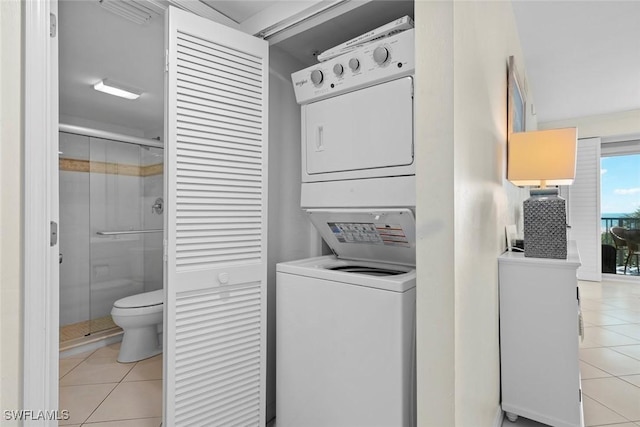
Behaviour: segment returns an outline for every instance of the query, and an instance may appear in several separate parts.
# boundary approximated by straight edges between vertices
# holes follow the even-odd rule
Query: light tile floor
[[[69,411],[70,419],[58,422],[60,426],[81,427],[157,427],[161,426],[162,408],[162,354],[139,362],[122,364],[116,360],[120,344],[116,343],[84,354],[61,358],[59,367],[60,375],[60,409]]]
[[[603,281],[602,283],[590,282],[580,282],[581,302],[585,323],[585,339],[580,345],[580,352],[585,426],[630,427],[640,427],[640,282]],[[61,426],[81,427],[157,427],[161,426],[162,406],[162,354],[137,363],[119,364],[116,359],[120,344],[113,344],[85,354],[60,358],[60,408],[69,410],[71,419],[59,422]],[[540,423],[520,417],[514,424],[504,418],[503,427],[542,427]]]
[[[640,281],[606,281],[600,282],[579,282],[582,308],[585,326],[585,339],[580,345],[580,364],[582,380],[585,426],[630,427],[640,426]],[[503,427],[540,427],[544,425],[519,417],[515,424],[504,418]]]

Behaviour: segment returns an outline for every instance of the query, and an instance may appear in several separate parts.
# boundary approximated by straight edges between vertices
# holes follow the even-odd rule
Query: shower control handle
[[[163,199],[161,198],[157,198],[151,208],[152,209],[151,212],[154,213],[159,214],[159,215],[163,213],[164,203]]]
[[[59,253],[59,264],[62,264],[63,260],[63,254],[61,253]]]

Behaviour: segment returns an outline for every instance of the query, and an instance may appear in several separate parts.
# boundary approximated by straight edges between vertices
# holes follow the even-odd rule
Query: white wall
[[[515,55],[517,66],[521,73],[525,72],[512,5],[508,2],[456,2],[454,8],[454,139],[455,201],[456,377],[456,424],[461,426],[472,425],[491,425],[499,410],[500,394],[498,282],[497,257],[505,248],[505,225],[516,222],[515,217],[527,195],[526,190],[519,190],[506,180],[506,68],[508,55]]]
[[[267,322],[267,418],[272,417],[275,413],[275,287],[275,263],[305,258],[314,255],[309,252],[308,236],[310,225],[300,208],[301,149],[300,107],[296,104],[290,74],[305,67],[277,46],[270,46],[269,100],[269,132],[268,245],[268,266],[267,299],[268,303]]]
[[[500,413],[497,257],[505,248],[504,225],[520,222],[522,202],[528,194],[506,181],[506,135],[507,63],[509,55],[514,55],[521,74],[525,70],[510,2],[416,2],[416,20],[418,24],[417,112],[418,250],[418,387],[419,425],[492,426]]]
[[[0,188],[2,188],[0,200],[0,409],[19,409],[21,405],[22,385],[22,333],[23,329],[21,291],[22,276],[21,272],[23,247],[22,242],[22,160],[23,156],[22,111],[23,102],[21,95],[22,85],[21,2],[14,0],[2,0],[0,4],[0,80]],[[1,422],[3,426],[17,426],[19,422],[5,421],[3,417]]]
[[[453,236],[454,232],[453,127],[453,2],[420,2],[415,3],[416,45],[415,129],[416,159],[416,179],[417,197],[416,201],[417,285],[416,289],[417,353],[417,398],[418,426],[455,426],[455,344],[454,253]]]
[[[640,133],[640,110],[629,111],[600,115],[581,117],[571,119],[547,122],[542,122],[538,125],[540,129],[550,129],[566,127],[578,127],[578,138],[602,137],[600,138],[612,137],[616,137],[628,135],[633,135],[636,139]]]

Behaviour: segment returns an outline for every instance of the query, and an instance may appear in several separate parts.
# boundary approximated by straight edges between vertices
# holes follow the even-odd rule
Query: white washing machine
[[[276,363],[277,375],[276,426],[281,427],[407,427],[415,426],[415,220],[410,209],[373,209],[307,210],[313,223],[336,254],[277,264],[276,316]]]

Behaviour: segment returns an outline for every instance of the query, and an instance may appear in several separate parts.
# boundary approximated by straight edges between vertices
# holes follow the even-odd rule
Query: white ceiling
[[[203,2],[219,12],[238,23],[240,23],[248,19],[267,8],[272,6],[278,2],[277,0],[232,0],[228,1],[210,0],[202,0]]]
[[[620,112],[640,108],[640,1],[553,1],[515,0],[514,10],[524,56],[528,83],[533,94],[538,122]]]
[[[164,81],[164,18],[156,14],[147,25],[138,25],[102,8],[96,0],[88,1],[63,0],[59,2],[59,72],[60,114],[82,118],[144,131],[157,131],[162,129]],[[105,77],[131,87],[139,88],[144,93],[136,100],[128,100],[95,91],[93,85]]]
[[[640,109],[640,1],[555,1],[515,0],[514,9],[525,60],[527,82],[534,96],[538,122]],[[59,4],[60,80],[60,113],[140,130],[158,132],[162,127],[163,105],[163,18],[155,15],[147,25],[138,25],[101,8],[96,0],[61,0]],[[314,62],[314,54],[386,22],[406,14],[412,15],[412,1],[388,2],[376,1],[329,22],[320,29],[311,29],[278,44],[306,66]],[[209,5],[239,24],[278,2],[270,0],[258,1],[239,0],[231,1],[204,0]],[[143,90],[143,95],[135,101],[121,99],[94,91],[91,86],[105,77]]]

